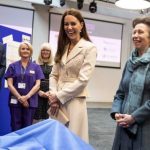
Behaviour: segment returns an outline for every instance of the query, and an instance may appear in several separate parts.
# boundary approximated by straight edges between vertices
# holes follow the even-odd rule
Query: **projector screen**
[[[111,67],[120,68],[121,64],[121,46],[122,38],[123,24],[119,23],[105,21],[92,19],[88,18],[85,18],[85,21],[88,33],[92,42],[94,43],[97,48],[97,55],[96,66],[107,67]],[[57,42],[59,29],[60,25],[61,15],[59,14],[52,14],[54,13],[50,14],[50,23],[49,42],[50,42],[54,52],[53,53],[55,54],[57,47]]]

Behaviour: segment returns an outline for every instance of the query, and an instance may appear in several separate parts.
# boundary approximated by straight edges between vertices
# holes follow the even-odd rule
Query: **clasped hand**
[[[49,92],[45,92],[41,90],[38,92],[38,93],[40,97],[48,98],[49,94]]]
[[[57,116],[60,106],[60,102],[55,93],[49,92],[49,96],[48,96],[50,107],[50,111],[53,116],[55,116],[53,115]]]
[[[18,99],[23,106],[25,107],[29,107],[28,98],[28,96],[26,95],[21,96],[19,99]]]
[[[129,126],[135,122],[135,120],[132,115],[126,114],[124,114],[116,113],[115,116],[116,121],[118,125],[124,127],[124,128],[128,128]]]

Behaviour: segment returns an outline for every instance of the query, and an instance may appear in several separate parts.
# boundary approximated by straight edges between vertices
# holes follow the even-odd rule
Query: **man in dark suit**
[[[5,72],[6,66],[6,51],[2,43],[0,43],[0,89],[1,87],[1,83],[3,76]]]

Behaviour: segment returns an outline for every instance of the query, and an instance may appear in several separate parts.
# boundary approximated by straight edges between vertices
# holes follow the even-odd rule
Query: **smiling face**
[[[71,42],[75,42],[75,43],[79,41],[81,37],[80,34],[81,31],[83,27],[83,22],[81,22],[75,17],[71,15],[67,15],[66,17],[65,15],[64,22],[64,27],[65,33],[66,33],[68,38],[69,38]]]
[[[19,52],[20,57],[25,58],[30,58],[32,54],[32,50],[30,49],[29,45],[25,44],[27,43],[23,43],[20,45]]]
[[[46,59],[50,58],[51,52],[50,50],[46,49],[42,49],[41,52],[41,56],[43,60]]]
[[[132,37],[133,43],[135,47],[138,51],[145,52],[150,45],[150,29],[146,24],[140,23],[138,24],[137,24],[133,30]]]

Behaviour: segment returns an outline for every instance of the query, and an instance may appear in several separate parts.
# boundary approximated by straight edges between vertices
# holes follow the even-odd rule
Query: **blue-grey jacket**
[[[136,124],[138,128],[137,129],[136,135],[133,135],[128,132],[128,130],[119,126],[117,126],[116,131],[114,142],[112,150],[150,150],[150,68],[149,66],[146,76],[144,86],[143,94],[141,102],[139,107],[130,114],[135,118],[136,121],[135,126]],[[126,106],[128,105],[125,105],[127,101],[127,97],[129,92],[129,84],[134,70],[133,70],[129,67],[131,62],[127,61],[122,77],[119,87],[114,98],[114,101],[112,106],[111,115],[111,116],[114,120],[114,115],[116,112],[123,113]],[[140,67],[146,68],[145,67],[148,65],[144,64],[138,67]],[[135,81],[134,85],[137,87],[138,87],[138,85]]]

